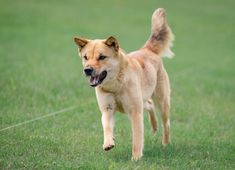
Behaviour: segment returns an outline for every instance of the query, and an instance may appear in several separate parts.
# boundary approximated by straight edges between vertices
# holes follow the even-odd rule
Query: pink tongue
[[[99,76],[94,76],[96,77],[91,77],[90,82],[92,85],[98,84],[99,82]]]

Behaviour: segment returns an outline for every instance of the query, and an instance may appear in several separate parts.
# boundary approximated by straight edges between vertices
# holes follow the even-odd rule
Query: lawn
[[[116,0],[112,1],[70,0],[66,1],[46,0],[19,0],[15,1],[5,0],[0,0],[0,160],[0,169],[142,169],[235,169],[235,53],[235,0],[207,0],[189,1],[185,0],[177,1],[164,0],[134,1],[128,0],[122,1]],[[128,52],[140,48],[149,36],[151,14],[157,7],[163,7],[167,10],[169,23],[176,37],[173,50],[176,55],[174,59],[164,59],[165,66],[169,74],[172,88],[171,133],[172,144],[164,148],[161,144],[161,128],[156,135],[152,135],[148,121],[145,114],[145,146],[143,160],[136,162],[131,162],[131,127],[127,116],[117,113],[115,133],[116,139],[116,147],[107,153],[102,150],[103,137],[99,111],[96,101],[94,89],[89,86],[86,79],[83,75],[81,61],[77,54],[77,50],[72,38],[76,35],[91,38],[105,38],[112,34],[118,39],[122,48]],[[1,130],[10,126],[71,107],[76,107],[52,116],[13,128],[5,130]]]

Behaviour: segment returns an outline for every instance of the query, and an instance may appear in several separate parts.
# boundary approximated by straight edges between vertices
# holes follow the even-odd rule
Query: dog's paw
[[[108,151],[112,149],[113,147],[114,149],[115,143],[114,145],[114,141],[111,142],[103,144],[103,149],[106,151]]]
[[[132,155],[132,159],[131,160],[133,161],[137,161],[141,159],[143,154],[142,155],[142,150],[133,150]]]
[[[112,149],[115,145],[109,145],[107,146],[103,146],[103,149],[106,151],[108,151]]]
[[[133,155],[131,159],[133,161],[137,161],[141,159],[142,157],[142,155]]]
[[[163,139],[162,141],[162,145],[165,147],[170,144],[170,140],[168,139]]]

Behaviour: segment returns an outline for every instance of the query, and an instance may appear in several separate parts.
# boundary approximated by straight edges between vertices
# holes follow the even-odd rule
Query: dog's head
[[[92,40],[76,37],[75,36],[74,40],[78,47],[78,51],[80,56],[82,59],[83,66],[85,75],[90,78],[90,84],[93,88],[99,85],[109,81],[115,78],[117,74],[118,70],[119,61],[118,57],[119,51],[119,46],[118,41],[112,36],[108,38],[103,40]]]

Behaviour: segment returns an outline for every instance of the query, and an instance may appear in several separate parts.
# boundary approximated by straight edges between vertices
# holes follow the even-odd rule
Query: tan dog
[[[161,56],[167,56],[171,57],[173,54],[170,49],[173,39],[173,35],[167,23],[164,9],[160,8],[152,14],[152,28],[150,38],[142,48],[132,53],[126,54],[122,51],[117,40],[112,36],[104,40],[91,40],[75,37],[74,40],[79,48],[79,55],[81,56],[84,68],[84,72],[90,79],[90,85],[95,88],[99,107],[102,113],[102,121],[104,136],[103,150],[110,150],[115,146],[113,133],[114,123],[114,115],[115,111],[127,113],[131,122],[133,138],[132,155],[132,160],[137,160],[141,158],[142,154],[144,139],[143,111],[145,108],[148,112],[153,131],[157,132],[157,120],[155,116],[154,105],[155,105],[160,109],[163,125],[163,133],[162,144],[165,145],[170,142],[170,121],[169,117],[170,103],[170,88],[168,76],[164,68],[161,58]]]

